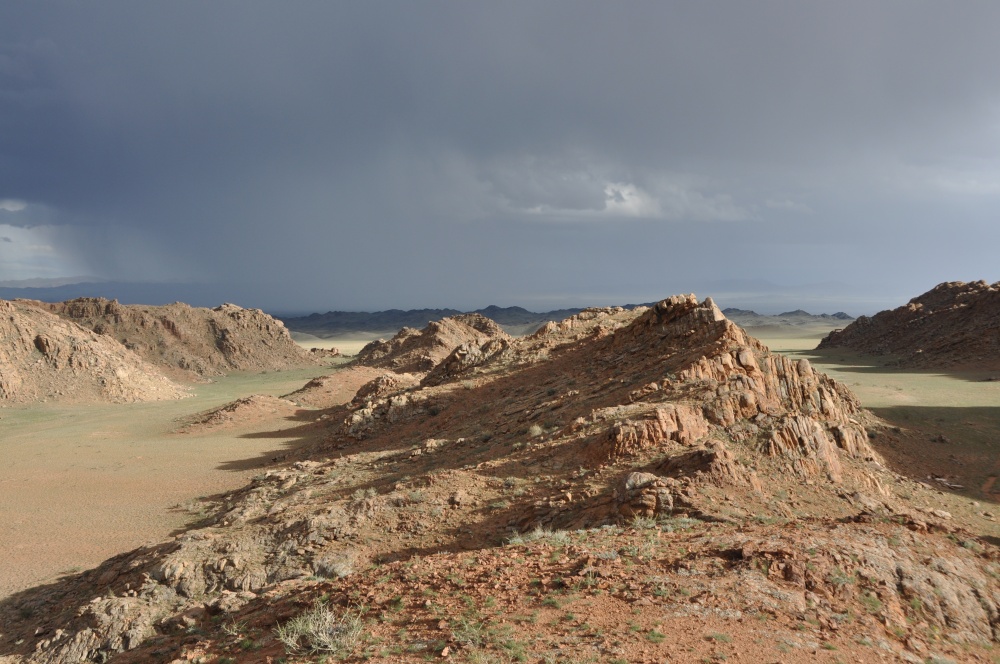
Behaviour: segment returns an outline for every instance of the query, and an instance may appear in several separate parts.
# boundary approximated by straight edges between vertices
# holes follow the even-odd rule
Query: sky
[[[533,309],[645,302],[685,292],[768,313],[796,308],[861,314],[899,305],[945,280],[1000,280],[1000,2],[840,1],[587,2],[289,2],[172,0],[67,2],[12,0],[0,4],[0,282],[72,278],[179,285],[177,290],[275,311],[375,310],[384,308],[522,306]]]

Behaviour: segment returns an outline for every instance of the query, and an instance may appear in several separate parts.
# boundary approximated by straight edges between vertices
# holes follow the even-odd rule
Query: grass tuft
[[[352,654],[361,641],[365,624],[358,613],[348,613],[340,617],[322,602],[317,602],[312,609],[289,620],[275,629],[276,638],[285,646],[287,652],[294,655],[301,654],[329,653],[340,656]]]

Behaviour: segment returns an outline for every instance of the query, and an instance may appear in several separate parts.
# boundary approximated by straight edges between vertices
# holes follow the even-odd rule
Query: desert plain
[[[285,441],[280,436],[253,438],[252,427],[195,433],[178,432],[187,420],[199,413],[251,394],[285,395],[326,370],[317,369],[230,375],[192,386],[189,399],[130,404],[41,404],[0,409],[3,434],[0,446],[0,560],[0,596],[93,566],[112,555],[144,544],[162,540],[198,518],[199,498],[237,488],[283,453]]]

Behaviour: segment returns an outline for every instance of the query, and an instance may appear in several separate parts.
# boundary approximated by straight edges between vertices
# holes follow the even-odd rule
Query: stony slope
[[[911,300],[907,305],[868,317],[862,316],[842,330],[832,332],[820,343],[819,348],[844,347],[870,354],[895,356],[897,365],[908,367],[943,369],[1000,369],[1000,282],[991,285],[983,281],[971,282],[946,282]]]
[[[95,298],[81,298],[59,303],[47,303],[32,301],[19,301],[22,306],[31,306],[51,312],[118,341],[150,362],[171,371],[202,376],[212,376],[244,371],[268,371],[315,365],[316,361],[293,341],[281,322],[260,311],[227,304],[212,309],[192,307],[182,303],[159,306],[123,305],[114,300]]]
[[[322,618],[312,636],[328,636],[331,653],[349,661],[396,662],[452,657],[457,661],[697,661],[747,656],[759,661],[923,661],[929,657],[980,658],[1000,640],[1000,565],[994,540],[971,533],[941,509],[943,497],[886,469],[868,438],[880,425],[845,388],[801,362],[776,355],[725,318],[711,301],[682,295],[646,308],[588,310],[521,340],[465,339],[431,366],[404,377],[376,364],[435,354],[443,334],[405,335],[385,354],[372,353],[327,381],[356,381],[369,369],[382,373],[298,429],[303,444],[293,462],[260,475],[246,488],[218,498],[208,519],[170,542],[129,552],[50,587],[27,591],[0,605],[0,654],[35,662],[121,661],[317,661],[306,636],[288,636],[290,621],[303,616]],[[358,625],[357,637],[347,641],[349,620]]]
[[[120,403],[181,398],[187,393],[184,389],[174,384],[159,370],[114,340],[48,313],[16,302],[0,301],[0,403],[29,403],[47,400],[78,402],[102,401]]]

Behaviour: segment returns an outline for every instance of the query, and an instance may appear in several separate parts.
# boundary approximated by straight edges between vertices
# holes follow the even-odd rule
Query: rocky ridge
[[[300,408],[293,402],[286,399],[269,395],[254,394],[198,414],[177,430],[182,433],[192,433],[221,428],[244,427],[255,424],[263,420],[273,420],[280,417],[292,417]]]
[[[242,308],[230,303],[211,309],[194,307],[181,303],[159,306],[123,305],[116,301],[99,298],[80,298],[60,303],[48,303],[24,300],[18,301],[18,307],[32,307],[52,313],[116,340],[148,361],[181,377],[216,376],[232,372],[269,371],[316,365],[317,360],[293,341],[282,323],[259,310]]]
[[[291,654],[295,662],[309,657],[275,638],[275,628],[311,610],[358,618],[369,636],[334,653],[354,661],[410,661],[461,654],[466,658],[659,661],[666,657],[771,656],[778,646],[784,661],[813,661],[843,656],[865,661],[880,653],[899,661],[984,653],[1000,640],[1000,565],[995,544],[950,522],[951,514],[917,505],[936,504],[933,491],[888,470],[868,439],[880,425],[844,387],[802,362],[776,355],[725,317],[712,302],[679,295],[645,309],[589,309],[521,340],[505,338],[481,321],[446,321],[374,346],[339,375],[358,388],[299,429],[304,444],[290,465],[267,471],[243,489],[217,499],[207,520],[170,542],[129,552],[53,587],[23,594],[0,606],[3,652],[34,662],[129,661],[212,658],[251,662]],[[247,637],[260,653],[239,645]],[[662,629],[678,638],[665,643]]]
[[[429,323],[424,329],[403,328],[390,340],[376,340],[363,347],[355,359],[356,364],[377,368],[390,369],[398,373],[430,371],[458,347],[464,345],[477,348],[488,341],[509,343],[511,339],[495,322],[479,314],[462,314]]]
[[[842,330],[831,332],[819,345],[819,349],[844,347],[868,354],[893,356],[895,365],[917,368],[999,370],[1000,366],[1000,283],[977,282],[946,282],[911,300],[907,305],[868,317],[863,315]]]
[[[186,395],[186,390],[170,381],[161,371],[115,341],[51,314],[16,302],[0,301],[0,403],[17,404],[53,400],[72,402],[102,401],[120,403],[181,398]]]

